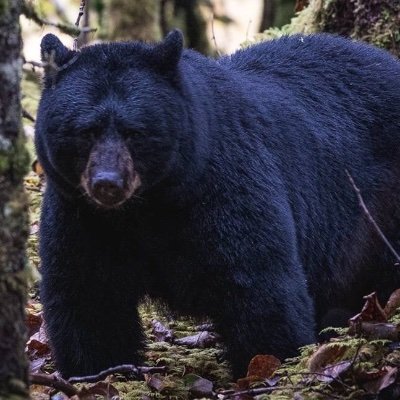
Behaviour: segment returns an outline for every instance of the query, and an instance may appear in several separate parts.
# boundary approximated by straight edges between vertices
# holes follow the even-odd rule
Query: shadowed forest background
[[[35,119],[40,93],[43,70],[40,58],[40,39],[47,33],[56,33],[67,47],[72,48],[76,39],[78,47],[101,41],[130,40],[159,41],[176,26],[185,34],[185,45],[211,57],[216,57],[263,40],[270,40],[285,34],[324,32],[334,33],[365,41],[389,51],[396,56],[400,56],[400,1],[396,0],[158,0],[92,0],[84,2],[64,0],[0,0],[0,219],[0,399],[138,399],[160,398],[165,399],[205,398],[226,399],[393,399],[400,398],[400,377],[399,314],[400,294],[396,292],[387,305],[379,305],[374,295],[369,297],[361,318],[367,325],[336,330],[337,338],[325,344],[308,346],[302,350],[300,356],[283,364],[272,356],[261,355],[250,365],[248,376],[233,383],[223,355],[223,346],[209,321],[197,321],[178,317],[147,301],[140,307],[148,345],[144,366],[123,367],[96,377],[66,382],[57,377],[43,322],[38,285],[40,278],[40,260],[37,252],[40,206],[46,179],[36,159],[33,143]],[[86,3],[78,28],[75,24],[82,3]]]

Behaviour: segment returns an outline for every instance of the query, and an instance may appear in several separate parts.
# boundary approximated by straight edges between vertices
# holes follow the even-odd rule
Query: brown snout
[[[122,140],[112,138],[96,144],[91,151],[86,167],[81,179],[81,184],[91,199],[99,205],[105,208],[116,208],[130,198],[136,189],[140,186],[141,182],[140,178],[134,168],[132,158],[126,146]]]
[[[99,203],[111,207],[116,205],[124,201],[125,197],[124,182],[122,176],[116,172],[106,171],[102,172],[99,172],[92,178],[91,183],[91,191],[92,197]]]

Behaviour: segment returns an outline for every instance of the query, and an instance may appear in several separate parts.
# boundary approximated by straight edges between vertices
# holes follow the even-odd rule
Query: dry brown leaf
[[[325,344],[321,345],[317,351],[311,355],[307,363],[307,366],[311,373],[312,372],[323,373],[323,371],[328,365],[332,365],[336,363],[343,356],[346,351],[346,347],[342,346],[338,343],[337,345],[329,344]]]
[[[395,382],[398,375],[398,371],[397,367],[385,366],[381,371],[385,372],[378,378],[374,381],[367,382],[363,385],[366,390],[370,393],[377,394]]]
[[[31,166],[33,172],[34,172],[39,176],[43,176],[44,174],[44,170],[42,166],[38,160],[36,160],[38,159],[34,160]]]
[[[242,378],[238,379],[236,383],[239,390],[245,390],[255,383],[259,382],[260,383],[264,381],[264,379],[256,375],[249,375],[244,378]]]
[[[92,398],[94,394],[95,395],[102,396],[103,399],[110,400],[115,396],[119,396],[119,391],[111,384],[107,382],[101,381],[94,384],[84,387],[80,391],[79,396],[80,400]]]
[[[174,342],[175,344],[189,346],[187,347],[207,348],[213,346],[217,341],[217,335],[211,332],[205,331],[203,331],[191,336],[187,336],[179,339],[175,339]]]
[[[28,336],[30,337],[34,334],[38,332],[41,326],[42,322],[43,322],[41,313],[38,313],[32,312],[28,309],[27,308],[26,321],[26,325],[28,329]]]
[[[392,317],[395,313],[396,309],[400,307],[400,289],[396,289],[391,295],[384,309],[385,313],[387,317],[388,318]]]
[[[331,365],[326,366],[321,372],[322,373],[317,375],[317,379],[320,381],[328,383],[332,382],[334,380],[349,369],[352,363],[351,361],[344,361]]]
[[[185,384],[192,396],[196,398],[202,398],[204,397],[209,398],[213,396],[213,383],[206,379],[194,374],[189,374],[184,377]]]
[[[158,342],[162,341],[171,343],[174,339],[174,335],[172,331],[163,325],[160,321],[153,319],[151,323],[152,325],[152,333],[155,337],[156,341]]]
[[[168,385],[164,382],[164,378],[158,374],[149,374],[145,376],[145,377],[148,387],[158,392],[162,392]]]
[[[280,367],[281,363],[279,359],[272,355],[257,355],[252,358],[249,364],[247,376],[257,376],[261,378],[270,378],[275,371]]]
[[[356,315],[349,320],[350,326],[358,325],[361,322],[368,322],[372,321],[377,322],[387,322],[387,317],[385,312],[382,308],[379,302],[375,292],[363,297],[366,301],[360,313]]]

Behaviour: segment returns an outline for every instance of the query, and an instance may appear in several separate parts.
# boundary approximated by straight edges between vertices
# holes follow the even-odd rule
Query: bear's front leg
[[[40,293],[47,330],[57,367],[64,377],[94,374],[112,366],[135,363],[139,361],[138,353],[142,346],[143,334],[137,310],[137,304],[139,297],[139,284],[135,279],[134,272],[127,268],[127,255],[119,253],[122,247],[119,238],[106,232],[106,226],[99,223],[94,215],[88,216],[82,210],[62,199],[53,189],[50,182],[44,200],[41,223],[40,252],[42,263],[41,269],[42,277]]]
[[[289,265],[284,274],[278,274],[274,271],[268,274],[261,273],[250,277],[246,272],[239,271],[235,274],[236,282],[225,281],[224,298],[219,303],[221,313],[218,313],[215,319],[217,329],[221,334],[227,350],[227,358],[231,365],[232,371],[235,378],[244,377],[247,371],[247,367],[252,357],[259,354],[271,354],[282,360],[286,358],[295,356],[298,352],[299,347],[315,342],[315,324],[312,300],[308,294],[304,275],[296,273],[292,274]],[[278,264],[272,267],[279,269]]]

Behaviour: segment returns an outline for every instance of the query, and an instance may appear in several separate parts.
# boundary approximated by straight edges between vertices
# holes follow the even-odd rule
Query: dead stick
[[[241,396],[245,395],[254,396],[271,392],[278,390],[294,390],[301,389],[301,387],[299,386],[279,386],[273,387],[275,386],[271,387],[265,387],[249,389],[235,392],[233,392],[230,390],[225,391],[218,393],[223,396],[222,397],[223,400],[227,400],[232,397],[236,398],[237,396]]]
[[[348,171],[347,168],[345,171],[348,177],[351,184],[357,195],[360,207],[361,207],[365,214],[368,219],[374,227],[376,231],[386,245],[397,260],[397,263],[400,263],[400,256],[397,252],[393,247],[380,228],[370,213],[364,201],[360,190],[356,185],[352,177]]]
[[[100,372],[96,375],[73,377],[69,378],[68,381],[70,383],[84,383],[82,382],[91,383],[100,381],[104,379],[108,376],[115,373],[133,373],[137,375],[141,375],[147,373],[161,373],[166,371],[166,366],[156,367],[148,367],[131,365],[127,364],[128,365],[121,365],[110,368]]]
[[[30,383],[34,384],[51,387],[66,394],[67,396],[71,397],[79,394],[79,390],[70,383],[66,381],[61,378],[54,375],[50,375],[42,374],[35,373],[30,375]]]

